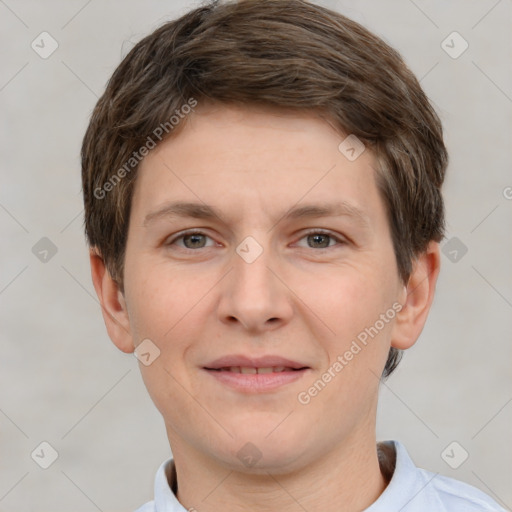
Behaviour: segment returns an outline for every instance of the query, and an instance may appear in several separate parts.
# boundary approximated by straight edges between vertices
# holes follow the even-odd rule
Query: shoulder
[[[419,469],[418,471],[422,476],[425,481],[430,481],[431,491],[434,495],[433,498],[448,511],[455,510],[460,510],[466,512],[506,512],[501,506],[488,495],[473,486],[458,480],[429,472],[425,470]]]
[[[392,475],[387,487],[379,498],[366,512],[388,512],[392,510],[399,510],[405,512],[506,512],[501,506],[489,496],[475,487],[460,481],[417,467],[402,444],[396,441],[379,442],[379,461],[383,474],[387,473]]]
[[[149,501],[151,502],[148,502],[143,505],[135,510],[135,512],[155,512],[155,505],[154,501]]]

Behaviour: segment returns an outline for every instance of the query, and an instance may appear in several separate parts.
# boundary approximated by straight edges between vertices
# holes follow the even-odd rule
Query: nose
[[[221,321],[231,325],[238,325],[242,328],[254,334],[276,329],[288,323],[293,316],[293,308],[291,298],[292,294],[283,282],[283,278],[279,274],[276,258],[272,258],[268,251],[264,251],[257,259],[251,262],[234,251],[232,268],[222,283],[221,296],[218,307],[218,314]]]

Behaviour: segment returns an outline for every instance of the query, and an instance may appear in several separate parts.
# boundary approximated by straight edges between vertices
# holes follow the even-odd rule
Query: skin
[[[337,148],[345,136],[315,113],[210,104],[198,106],[177,135],[158,145],[141,163],[133,197],[124,270],[124,295],[109,275],[97,251],[91,250],[92,275],[110,338],[121,351],[129,353],[143,340],[149,338],[161,352],[150,366],[140,365],[143,379],[157,408],[162,413],[177,469],[179,502],[200,511],[228,510],[333,511],[360,511],[375,501],[387,485],[378,465],[375,428],[379,381],[390,346],[406,350],[418,339],[431,306],[440,263],[438,244],[434,242],[416,259],[407,285],[399,279],[385,208],[375,182],[374,158],[368,149],[351,163]],[[202,369],[209,361],[230,354],[264,355],[274,354],[305,363],[311,368],[301,379],[268,393],[247,394],[227,388]],[[297,395],[310,387],[349,347],[359,333],[376,322],[395,302],[403,305],[401,310],[306,406],[298,402]],[[146,217],[171,201],[197,202],[217,208],[219,216],[212,219],[160,215],[145,223]],[[296,206],[343,202],[359,209],[365,221],[346,214],[289,219],[283,215]],[[248,264],[235,250],[248,235],[254,238],[264,251],[254,262]],[[255,466],[245,466],[236,453],[250,441],[262,456]],[[182,230],[198,229],[206,236],[179,238]],[[330,237],[307,236],[324,230]]]

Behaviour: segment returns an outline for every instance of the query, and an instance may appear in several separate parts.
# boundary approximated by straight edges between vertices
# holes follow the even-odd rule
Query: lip
[[[295,382],[303,377],[310,369],[304,369],[299,370],[285,371],[276,373],[256,374],[250,374],[234,373],[227,371],[223,371],[202,369],[209,375],[218,382],[239,392],[254,394],[274,391],[288,384]]]
[[[206,369],[218,369],[228,367],[249,367],[253,368],[276,367],[280,366],[293,368],[297,370],[304,368],[309,368],[308,365],[275,355],[270,355],[259,357],[248,357],[244,355],[229,355],[217,359],[203,366]]]
[[[300,379],[312,369],[308,366],[299,362],[278,356],[272,355],[254,358],[240,355],[232,355],[219,358],[203,367],[205,372],[218,382],[239,392],[254,394],[274,391],[288,384],[295,382]],[[220,370],[228,367],[268,368],[271,367],[284,367],[293,368],[293,370],[287,370],[279,372],[246,374]]]

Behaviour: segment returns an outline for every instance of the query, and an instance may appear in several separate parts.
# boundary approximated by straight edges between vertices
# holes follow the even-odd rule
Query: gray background
[[[198,4],[186,1],[46,1],[0,0],[2,59],[0,69],[0,101],[2,111],[0,217],[3,249],[0,254],[0,511],[127,511],[151,499],[154,474],[159,464],[170,455],[163,421],[146,394],[134,356],[118,352],[107,336],[91,282],[83,234],[79,150],[90,112],[122,56],[142,37],[164,22]],[[398,439],[405,443],[417,465],[469,482],[490,494],[510,510],[512,506],[512,448],[510,440],[512,413],[511,358],[512,296],[510,256],[512,247],[512,185],[510,144],[512,120],[511,36],[512,4],[510,0],[449,1],[332,1],[320,2],[366,25],[400,51],[434,102],[443,121],[451,160],[445,188],[449,239],[457,237],[445,251],[437,294],[428,323],[417,345],[407,353],[397,373],[382,387],[378,423],[378,439]],[[60,457],[45,471],[30,456],[43,440],[53,445]],[[48,31],[60,46],[51,56],[43,60],[30,46],[42,31]],[[455,60],[446,53],[440,43],[455,30],[469,43],[469,48]],[[50,238],[58,252],[43,263],[31,250],[42,237]],[[453,440],[459,443],[450,454],[452,466],[466,449],[470,457],[457,469],[452,469],[440,454]],[[454,51],[461,48],[460,41],[453,41]]]

